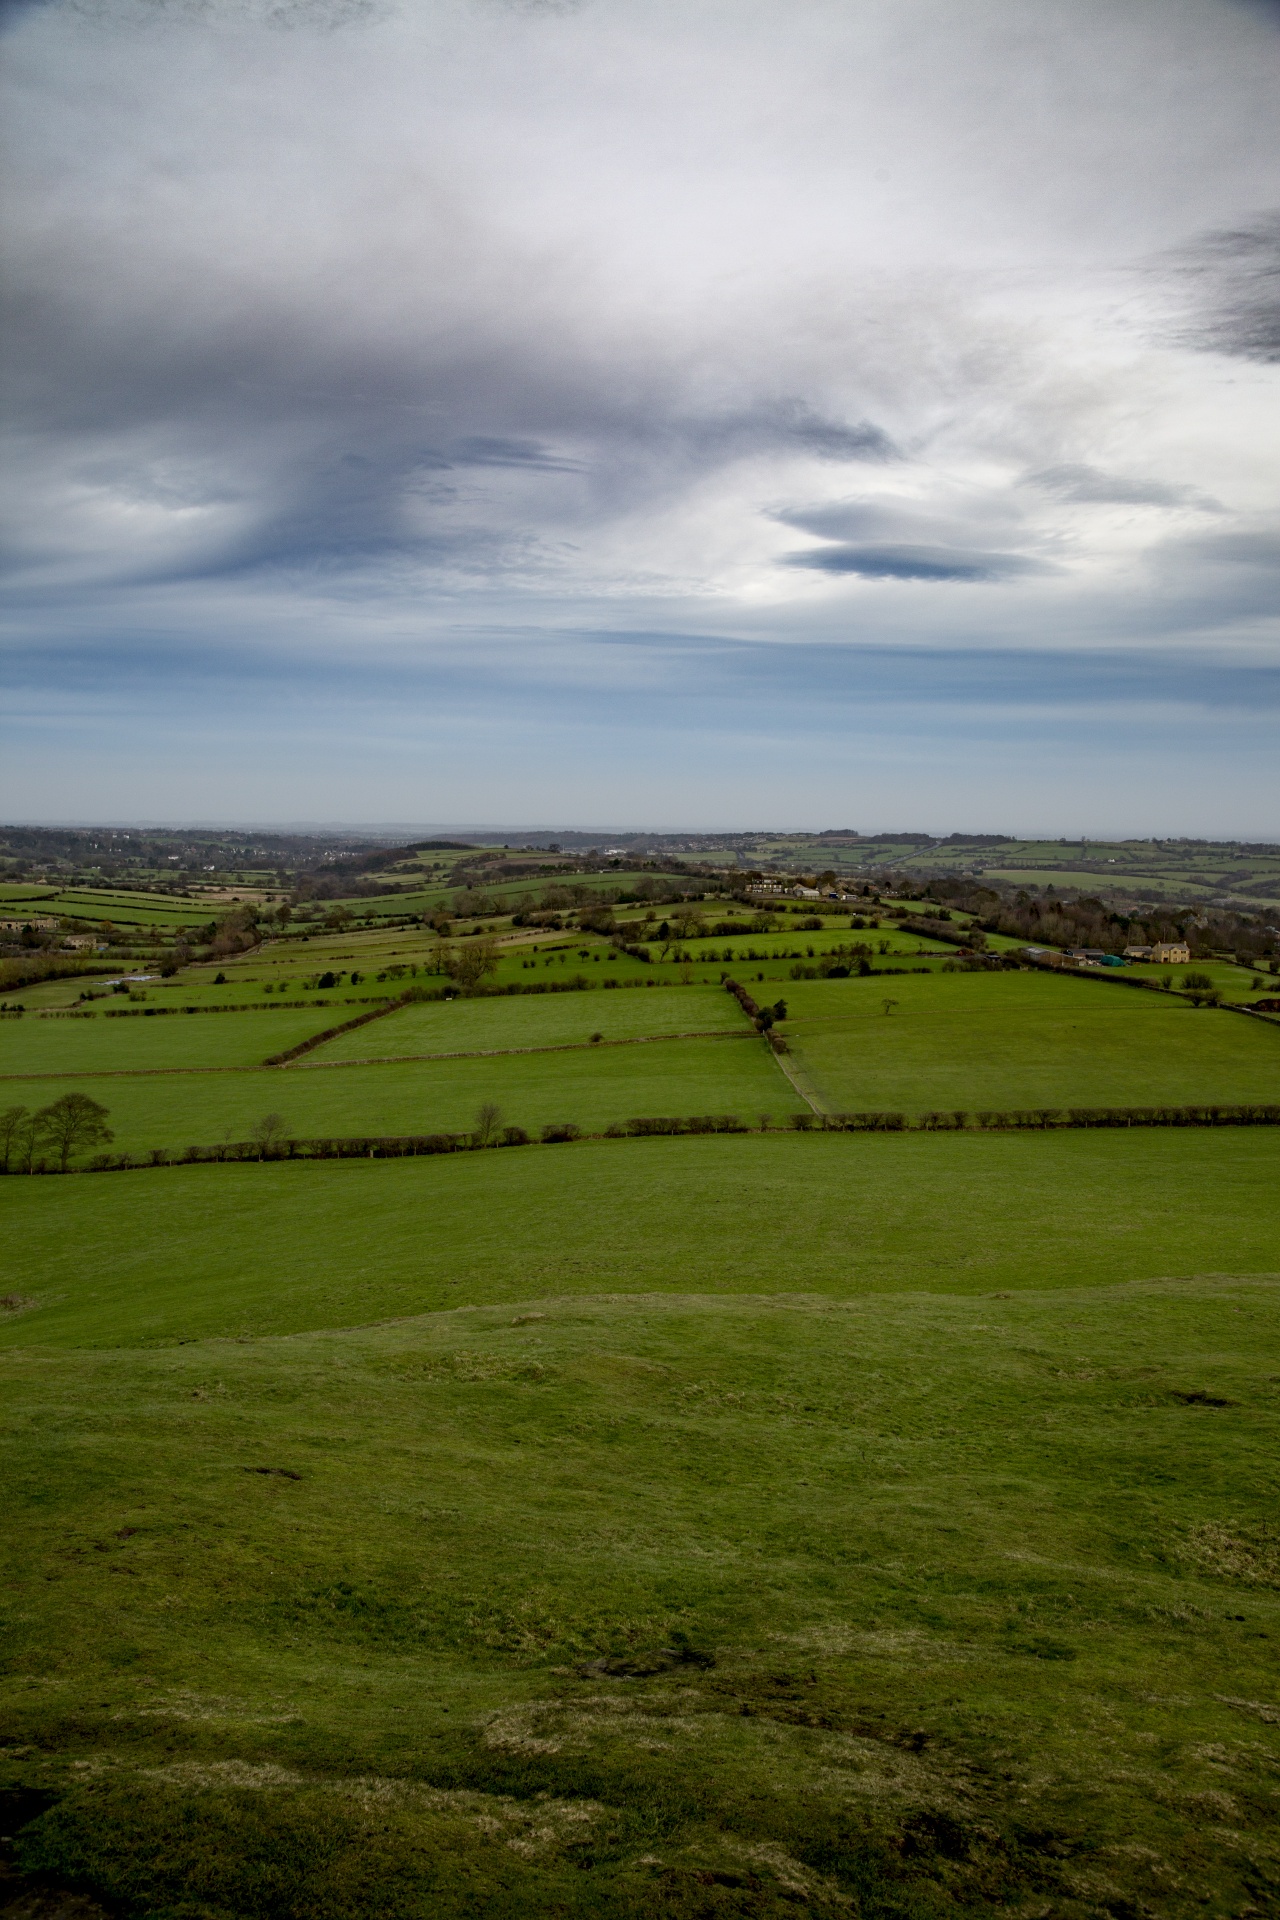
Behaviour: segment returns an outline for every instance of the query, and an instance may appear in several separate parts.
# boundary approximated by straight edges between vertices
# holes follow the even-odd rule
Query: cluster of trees
[[[961,928],[949,923],[950,918],[913,916],[907,924],[912,932],[918,933],[921,937],[979,952],[986,948],[986,935],[980,927]]]
[[[785,1019],[787,1015],[786,1001],[780,998],[772,1007],[761,1007],[745,987],[730,978],[725,978],[724,983],[726,990],[734,996],[757,1029],[765,1038],[775,1053],[786,1053],[789,1048],[781,1035],[773,1030],[775,1021]]]
[[[74,1154],[110,1142],[114,1136],[106,1123],[109,1111],[84,1093],[69,1093],[49,1105],[34,1112],[18,1104],[0,1113],[0,1173],[45,1171],[50,1155],[59,1172],[66,1172]]]
[[[1060,899],[1050,887],[1037,897],[1020,888],[1011,899],[962,876],[935,878],[913,893],[916,898],[934,898],[976,915],[980,929],[1036,944],[1067,947],[1087,946],[1118,953],[1127,945],[1151,945],[1161,941],[1185,941],[1198,958],[1228,951],[1251,965],[1264,957],[1280,955],[1280,940],[1270,919],[1229,910],[1146,905],[1139,911],[1123,912],[1090,895]],[[946,937],[933,925],[931,935]]]

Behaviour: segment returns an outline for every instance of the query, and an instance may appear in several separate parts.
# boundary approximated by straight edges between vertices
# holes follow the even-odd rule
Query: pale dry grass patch
[[[1270,1588],[1280,1588],[1280,1527],[1262,1524],[1244,1530],[1216,1522],[1206,1522],[1192,1529],[1187,1537],[1183,1553],[1202,1573]]]
[[[367,1775],[343,1779],[312,1777],[273,1763],[253,1763],[234,1759],[204,1762],[191,1761],[140,1770],[139,1777],[188,1791],[213,1793],[248,1790],[257,1792],[312,1791],[332,1795],[367,1812],[383,1809],[453,1815],[528,1858],[577,1835],[599,1815],[601,1809],[595,1802],[538,1798],[530,1803],[474,1790],[437,1788],[394,1777]]]

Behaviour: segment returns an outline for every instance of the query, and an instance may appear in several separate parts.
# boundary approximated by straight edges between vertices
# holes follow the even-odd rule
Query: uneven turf
[[[794,983],[786,993],[790,1016],[782,1031],[827,1104],[835,1110],[981,1109],[1270,1101],[1280,1098],[1280,1031],[1230,1012],[1193,1008],[1181,998],[1037,973],[937,973],[927,976]]]
[[[1276,1279],[1187,1279],[970,1297],[547,1297],[334,1334],[203,1342],[157,1352],[13,1350],[0,1368],[9,1435],[4,1778],[59,1797],[22,1840],[23,1860],[144,1915],[414,1916],[863,1914],[919,1920],[971,1913],[1226,1915],[1267,1912],[1277,1895],[1275,1678],[1280,1605]]]

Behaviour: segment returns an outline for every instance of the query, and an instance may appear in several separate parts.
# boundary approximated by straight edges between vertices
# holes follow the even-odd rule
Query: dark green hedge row
[[[311,1036],[289,1049],[267,1058],[263,1065],[272,1066],[282,1066],[334,1038],[385,1016],[405,1004],[404,998],[397,998],[380,1003],[367,1012]]]
[[[1280,1126],[1280,1104],[1211,1104],[1207,1105],[1003,1110],[936,1110],[920,1113],[912,1122],[903,1113],[843,1113],[820,1116],[793,1115],[790,1125],[804,1129],[813,1126],[836,1131],[897,1130],[909,1129],[927,1131],[983,1130],[987,1131],[1151,1127]]]
[[[804,1112],[787,1115],[785,1129],[800,1132],[1002,1131],[1158,1127],[1280,1126],[1280,1104],[964,1111],[929,1111],[913,1118],[900,1111],[870,1111],[820,1115]],[[171,1165],[259,1161],[413,1157],[528,1145],[532,1136],[522,1127],[507,1125],[485,1144],[470,1132],[399,1136],[354,1136],[284,1140],[268,1147],[250,1140],[176,1150],[154,1149],[143,1155],[101,1153],[82,1172],[123,1171]],[[637,1117],[610,1125],[602,1135],[588,1135],[574,1122],[548,1123],[539,1131],[541,1144],[567,1143],[585,1138],[628,1138],[729,1133],[742,1134],[753,1129],[737,1115]],[[59,1168],[38,1160],[29,1172],[49,1175]],[[772,1130],[770,1115],[759,1116],[760,1131]]]

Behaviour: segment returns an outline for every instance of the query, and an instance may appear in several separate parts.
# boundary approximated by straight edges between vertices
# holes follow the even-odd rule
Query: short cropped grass
[[[11,1075],[90,1073],[108,1074],[163,1070],[251,1066],[364,1009],[277,1009],[268,1003],[267,1010],[238,1014],[227,1012],[108,1018],[99,1006],[91,1019],[26,1017],[19,1021],[0,1022],[0,1103],[26,1098],[20,1084],[5,1085]]]
[[[278,1112],[296,1137],[429,1134],[470,1129],[481,1103],[495,1102],[506,1120],[532,1130],[568,1120],[591,1132],[639,1114],[735,1113],[752,1122],[761,1110],[780,1117],[804,1106],[757,1037],[730,1033],[724,1039],[662,1040],[623,1047],[475,1059],[362,1065],[314,1065],[310,1054],[294,1066],[269,1071],[15,1082],[24,1104],[34,1107],[73,1089],[86,1091],[107,1106],[117,1151],[136,1153],[248,1138],[253,1124],[269,1112]]]
[[[929,976],[795,983],[787,995],[790,1016],[783,1030],[796,1057],[832,1109],[949,1110],[1274,1101],[1280,1097],[1280,1033],[1237,1014],[1193,1007],[1177,997],[1034,973],[938,973]]]
[[[763,1135],[603,1141],[412,1160],[219,1165],[1,1182],[0,1287],[34,1303],[0,1326],[0,1342],[118,1344],[334,1327],[451,1306],[524,1302],[541,1294],[807,1291],[841,1299],[871,1291],[973,1292],[1045,1285],[1096,1286],[1204,1271],[1268,1272],[1280,1269],[1280,1131],[1005,1135]]]
[[[316,1061],[589,1043],[594,1033],[609,1041],[670,1034],[750,1030],[740,1007],[723,989],[674,987],[665,989],[468,999],[410,1005],[380,1021],[327,1042],[311,1056]]]

